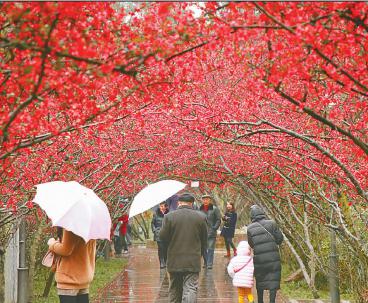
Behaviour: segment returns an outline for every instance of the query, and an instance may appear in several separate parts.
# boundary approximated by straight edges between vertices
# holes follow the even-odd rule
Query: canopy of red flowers
[[[127,196],[132,195],[145,184],[165,177],[200,180],[219,186],[237,182],[268,191],[276,199],[283,199],[296,189],[305,193],[317,192],[327,199],[332,192],[343,189],[353,204],[362,207],[367,204],[368,170],[368,134],[367,19],[368,7],[366,3],[250,2],[220,5],[216,3],[148,3],[134,4],[41,2],[37,3],[2,3],[0,15],[0,154],[1,164],[0,209],[16,211],[18,207],[30,207],[35,184],[56,180],[77,180],[99,192],[107,200],[118,193]]]

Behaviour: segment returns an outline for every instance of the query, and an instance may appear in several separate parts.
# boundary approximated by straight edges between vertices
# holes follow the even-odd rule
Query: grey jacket
[[[188,206],[180,206],[174,211],[170,212],[164,216],[162,227],[159,234],[161,241],[164,241],[168,243],[167,265],[167,272],[200,272],[201,268],[201,257],[206,249],[207,245],[207,233],[206,218],[202,214]]]
[[[218,208],[212,204],[210,202],[209,207],[207,213],[204,209],[204,205],[202,204],[200,208],[201,212],[206,215],[207,219],[208,231],[208,238],[215,238],[217,234],[217,231],[221,224],[221,214]]]
[[[154,235],[154,241],[160,241],[159,237],[159,233],[161,229],[164,217],[168,212],[168,209],[165,213],[165,214],[162,213],[158,207],[154,214],[151,223],[151,228]]]
[[[278,246],[283,242],[283,236],[275,221],[271,220],[267,220],[264,211],[259,206],[255,205],[251,207],[251,217],[252,223],[247,228],[248,243],[254,249],[254,272],[258,289],[280,289],[281,272],[281,264]]]

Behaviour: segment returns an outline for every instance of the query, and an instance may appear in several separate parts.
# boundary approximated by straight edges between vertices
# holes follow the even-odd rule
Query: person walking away
[[[233,242],[235,231],[237,219],[237,214],[235,210],[234,203],[228,202],[226,206],[227,210],[222,219],[224,223],[223,227],[221,231],[221,235],[224,239],[226,250],[227,252],[225,256],[226,257],[230,258],[230,246],[233,250],[233,253],[235,257],[237,254],[237,250]]]
[[[247,233],[249,245],[253,248],[254,254],[254,264],[258,303],[263,303],[263,298],[264,290],[269,290],[270,303],[275,303],[276,299],[277,290],[280,289],[281,271],[281,264],[279,250],[279,246],[283,240],[283,236],[275,221],[267,219],[265,213],[261,207],[257,205],[253,205],[250,210],[251,219],[252,223],[247,226]]]
[[[122,223],[122,222],[117,220],[113,223],[112,230],[112,237],[114,246],[115,256],[116,257],[120,257],[122,252],[122,242],[121,235],[120,231]]]
[[[214,258],[214,254],[216,242],[217,231],[220,226],[221,222],[221,215],[219,210],[212,202],[214,201],[210,195],[202,195],[202,204],[200,207],[200,211],[206,215],[207,221],[208,236],[207,243],[207,249],[206,253],[204,257],[204,267],[207,267],[207,269],[212,269],[213,265]]]
[[[251,255],[251,249],[247,241],[241,241],[238,245],[238,252],[237,256],[233,257],[229,263],[227,269],[229,274],[233,280],[233,284],[238,290],[238,303],[242,303],[245,302],[245,297],[246,295],[249,303],[254,303],[254,298],[252,293],[252,289],[254,282],[253,274],[254,272],[253,258]]]
[[[47,243],[49,246],[49,250],[60,257],[57,262],[56,267],[55,279],[57,284],[57,293],[59,297],[60,303],[89,303],[89,286],[92,281],[94,276],[95,266],[96,240],[90,240],[86,243],[82,238],[69,231],[63,229],[61,239],[57,240],[50,238]]]
[[[124,254],[128,254],[128,246],[126,237],[128,226],[129,221],[129,217],[127,213],[125,212],[118,218],[118,222],[121,222],[120,233],[122,243],[122,247],[124,251]]]
[[[127,245],[130,246],[132,245],[132,224],[130,218],[128,221],[127,227],[127,231],[126,236],[125,235]]]
[[[159,234],[161,241],[168,242],[167,266],[167,270],[169,274],[169,303],[193,303],[197,302],[197,297],[199,273],[201,269],[201,255],[205,252],[207,245],[207,230],[206,219],[204,215],[197,211],[192,209],[194,198],[190,193],[184,193],[178,197],[178,206],[177,210],[170,212],[164,216],[162,227]]]
[[[167,253],[167,244],[165,241],[161,241],[159,234],[162,227],[163,220],[165,215],[169,212],[168,206],[167,206],[166,202],[162,202],[157,209],[154,214],[151,223],[151,228],[154,235],[154,241],[156,241],[158,248],[158,254],[160,266],[161,270],[162,269],[166,267]]]

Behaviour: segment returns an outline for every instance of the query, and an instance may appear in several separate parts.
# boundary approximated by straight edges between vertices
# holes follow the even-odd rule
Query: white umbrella
[[[149,185],[140,191],[135,197],[130,207],[129,218],[141,213],[164,201],[172,196],[184,188],[187,184],[174,180],[163,180]]]
[[[111,220],[109,212],[105,203],[90,189],[81,185],[75,181],[67,182],[57,181],[36,185],[38,191],[33,201],[39,205],[46,213],[51,220],[53,226],[57,226],[62,227],[81,237],[87,242],[91,239],[110,239]]]

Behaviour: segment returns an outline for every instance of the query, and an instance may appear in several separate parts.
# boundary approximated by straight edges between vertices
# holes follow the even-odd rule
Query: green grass
[[[286,283],[282,281],[291,274],[291,270],[289,269],[287,265],[283,264],[282,274],[281,291],[284,296],[289,298],[298,300],[299,299],[313,299],[312,294],[307,285],[307,284],[304,280],[289,282]],[[328,286],[327,284],[326,286],[317,288],[320,299],[329,299],[330,297]],[[352,294],[340,294],[342,300],[348,300],[352,302],[354,298]]]
[[[96,267],[94,279],[90,287],[90,299],[92,299],[97,295],[99,290],[109,283],[119,272],[121,272],[126,264],[127,260],[122,258],[116,259],[110,259],[110,261],[105,261],[99,257],[96,263]],[[38,303],[53,303],[60,302],[56,293],[56,286],[53,284],[48,298],[42,298],[42,294],[44,289],[49,272],[47,268],[42,268],[37,274],[34,283],[34,298],[33,302]]]

